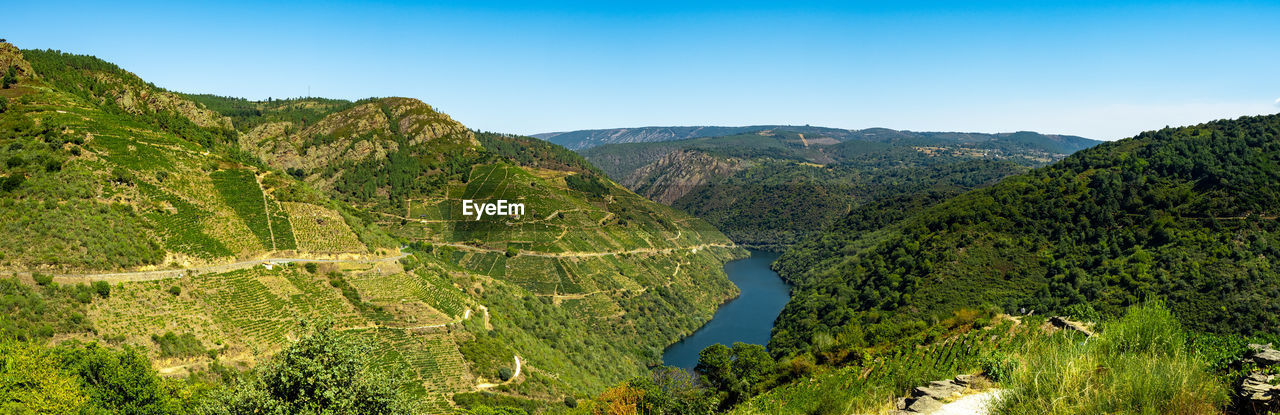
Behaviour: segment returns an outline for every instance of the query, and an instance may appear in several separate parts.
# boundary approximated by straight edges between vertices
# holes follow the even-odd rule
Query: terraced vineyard
[[[456,344],[450,336],[437,333],[417,333],[404,330],[383,328],[354,330],[349,333],[376,345],[375,370],[401,374],[403,381],[402,385],[417,401],[418,405],[428,413],[443,413],[452,409],[451,394],[471,388],[475,383]]]
[[[293,202],[279,202],[294,232],[298,249],[308,252],[327,253],[339,253],[366,252],[367,250],[339,213],[331,209],[309,204]]]
[[[265,196],[252,171],[239,169],[221,170],[209,174],[214,186],[227,205],[231,207],[245,223],[266,249],[273,250],[293,249],[295,245],[288,214],[282,210],[274,200]]]
[[[23,81],[23,96],[0,116],[25,129],[20,142],[0,142],[0,155],[25,178],[15,198],[0,205],[0,237],[18,248],[0,254],[0,273],[42,271],[63,278],[110,278],[109,294],[87,306],[86,319],[95,330],[64,334],[57,340],[76,339],[142,347],[164,375],[179,376],[217,361],[243,370],[259,364],[298,337],[304,320],[333,320],[336,329],[372,343],[379,370],[401,374],[402,384],[430,413],[452,410],[451,394],[475,391],[480,374],[459,350],[479,338],[500,346],[500,366],[517,354],[527,367],[515,381],[485,388],[504,395],[561,404],[564,398],[596,392],[657,362],[662,348],[709,319],[716,306],[736,293],[720,268],[726,260],[746,254],[706,223],[640,197],[612,182],[572,152],[529,138],[476,133],[420,101],[400,97],[357,101],[295,99],[279,105],[201,95],[199,104],[149,84],[105,62],[48,51],[35,51],[43,78]],[[527,206],[524,215],[468,219],[459,212],[462,198],[483,202],[503,199]],[[185,353],[163,355],[159,338],[183,339]],[[278,263],[325,257],[308,265]],[[401,258],[399,262],[366,260],[374,256]],[[213,352],[196,354],[192,342]]]

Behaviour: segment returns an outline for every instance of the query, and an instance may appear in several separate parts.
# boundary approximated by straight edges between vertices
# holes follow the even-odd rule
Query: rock
[[[1277,392],[1277,386],[1270,383],[1275,377],[1274,375],[1268,375],[1257,372],[1253,372],[1243,380],[1241,387],[1240,395],[1250,400],[1262,402],[1268,401],[1274,398]]]
[[[943,404],[938,400],[925,395],[921,397],[917,398],[907,407],[907,411],[915,413],[921,413],[925,414],[933,412],[941,408]]]
[[[932,381],[926,386],[917,387],[913,395],[919,397],[928,397],[939,400],[951,397],[961,392],[964,388],[964,386],[959,385],[950,380],[944,381]]]
[[[1048,322],[1059,329],[1070,330],[1074,330],[1082,333],[1088,336],[1093,336],[1094,334],[1086,323],[1072,321],[1060,316],[1050,317]]]
[[[974,375],[964,374],[955,376],[954,383],[963,387],[969,387],[978,377]]]
[[[1262,345],[1258,344],[1250,344],[1249,347],[1253,352],[1251,357],[1255,363],[1262,367],[1268,367],[1273,365],[1280,364],[1280,351],[1273,348],[1271,344]]]

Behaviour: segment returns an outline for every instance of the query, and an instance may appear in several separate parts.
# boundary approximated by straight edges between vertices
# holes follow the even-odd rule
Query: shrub
[[[317,264],[313,262],[309,262],[304,265],[305,270],[310,273],[314,274],[316,273],[318,269],[318,265]]]
[[[168,289],[169,293],[175,296],[177,296],[181,294],[181,290],[179,286],[173,286]]]
[[[1011,380],[1011,375],[1018,369],[1018,361],[1005,353],[995,352],[983,358],[980,363],[982,369],[985,374],[993,380],[997,382],[1005,382]]]
[[[37,273],[33,273],[32,277],[35,282],[36,283],[41,286],[47,286],[51,284],[53,279],[52,275],[48,275]]]
[[[410,412],[405,400],[395,382],[370,367],[371,350],[369,346],[355,342],[332,329],[330,323],[322,323],[300,340],[281,351],[258,370],[258,375],[252,381],[239,383],[234,389],[226,389],[205,404],[199,412],[207,414],[284,413],[331,413],[340,407],[337,413],[379,414],[405,414]]]
[[[95,281],[92,285],[93,289],[100,297],[104,298],[108,298],[110,295],[110,284],[105,281]]]
[[[499,379],[505,382],[510,380],[514,374],[511,368],[505,367],[499,369],[498,374]]]

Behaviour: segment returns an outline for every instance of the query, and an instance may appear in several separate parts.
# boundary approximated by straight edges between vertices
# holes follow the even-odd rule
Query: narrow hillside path
[[[714,247],[727,248],[736,248],[736,244],[712,243],[702,244],[672,248],[643,248],[621,251],[583,252],[572,252],[544,253],[521,250],[516,255],[524,255],[542,257],[562,258],[567,257],[596,257],[640,253],[669,253],[687,250],[695,252],[704,248]],[[457,243],[448,243],[430,242],[434,245],[454,247],[463,250],[477,252],[506,253],[507,251],[498,249],[478,247],[470,245]]]
[[[286,257],[282,258],[262,258],[222,264],[216,264],[180,269],[103,273],[71,273],[53,274],[54,278],[67,279],[84,279],[92,281],[123,282],[128,281],[144,281],[175,278],[180,278],[184,276],[198,274],[227,272],[250,268],[266,263],[276,264],[295,263],[344,263],[375,264],[396,262],[410,254],[403,253],[398,255],[378,258],[330,259],[297,258]]]
[[[488,389],[502,385],[508,384],[514,382],[520,375],[522,371],[522,361],[518,355],[514,355],[515,367],[512,376],[507,380],[500,383],[483,383],[476,385],[476,389]]]
[[[989,413],[989,407],[998,400],[1005,391],[1000,389],[990,389],[985,391],[963,396],[951,402],[944,404],[936,411],[931,414],[935,415],[985,415]]]
[[[263,210],[267,218],[267,222],[270,238],[271,245],[270,249],[274,251],[278,249],[276,246],[274,232],[272,225],[272,217],[267,200],[268,194],[262,187],[261,176],[257,175],[254,175],[256,184],[263,197]]]

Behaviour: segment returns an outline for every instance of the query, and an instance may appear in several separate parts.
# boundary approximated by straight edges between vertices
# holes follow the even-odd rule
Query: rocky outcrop
[[[28,79],[35,77],[35,73],[30,65],[24,58],[20,49],[10,43],[4,42],[0,42],[0,71],[6,71],[11,67],[15,68],[15,75],[19,80]]]
[[[1094,335],[1094,333],[1091,328],[1091,324],[1087,323],[1073,321],[1061,316],[1050,317],[1048,321],[1049,324],[1056,328],[1064,330],[1070,330],[1082,333],[1090,337]]]
[[[240,137],[240,146],[273,165],[283,168],[317,169],[338,161],[358,161],[384,158],[402,148],[416,148],[424,145],[450,147],[478,147],[479,143],[469,129],[419,100],[408,98],[386,98],[364,103],[329,115],[310,125],[299,126],[289,122],[265,123]]]
[[[682,150],[672,152],[663,156],[656,161],[638,169],[622,180],[620,184],[652,200],[669,205],[696,187],[717,179],[725,178],[745,168],[743,160],[719,158],[697,151]]]
[[[1242,363],[1251,363],[1258,368],[1245,377],[1241,382],[1236,391],[1235,412],[1242,414],[1262,414],[1280,411],[1280,377],[1269,373],[1271,368],[1280,363],[1280,351],[1273,348],[1272,344],[1249,344],[1250,351],[1247,357],[1243,359]]]
[[[926,385],[915,388],[910,396],[901,398],[896,403],[895,415],[921,414],[929,414],[941,409],[944,405],[943,401],[959,397],[967,390],[972,387],[979,377],[972,375],[957,375],[954,379],[933,381]]]

